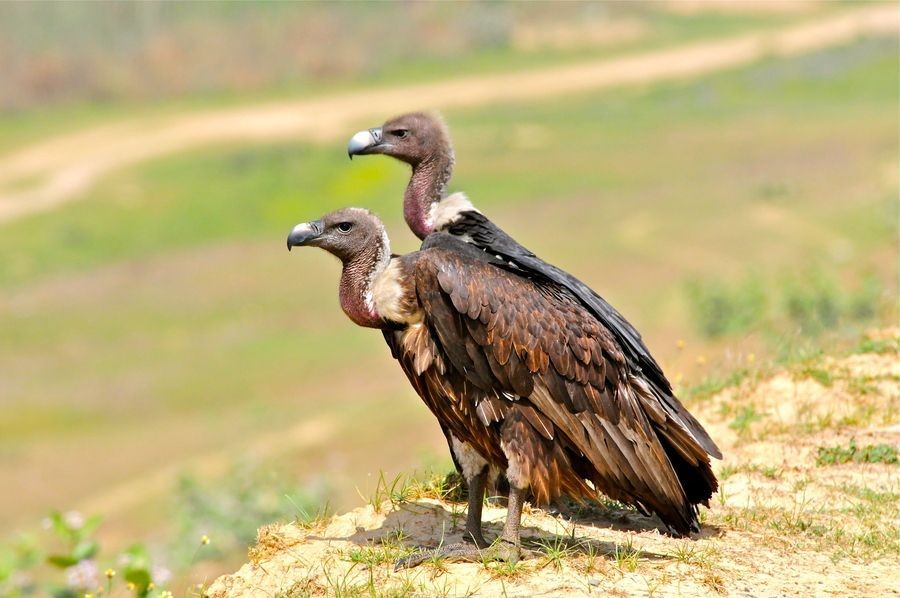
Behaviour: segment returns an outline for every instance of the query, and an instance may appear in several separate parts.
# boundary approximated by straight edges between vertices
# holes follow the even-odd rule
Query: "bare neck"
[[[387,266],[390,260],[390,249],[386,240],[368,247],[365,251],[344,263],[339,288],[339,297],[341,306],[346,315],[356,324],[363,327],[380,328],[385,324],[375,308],[372,287],[374,280]]]
[[[454,160],[454,154],[452,149],[448,148],[413,166],[412,174],[404,196],[404,216],[408,225],[417,237],[423,239],[434,230],[431,215],[432,206],[442,200],[446,193],[447,185],[452,175]]]

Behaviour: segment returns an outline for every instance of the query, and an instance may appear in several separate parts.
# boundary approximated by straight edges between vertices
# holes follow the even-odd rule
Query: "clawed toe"
[[[501,540],[494,544],[485,548],[480,548],[476,545],[471,543],[460,543],[443,546],[438,548],[425,550],[400,559],[396,562],[394,570],[398,571],[406,568],[411,568],[430,560],[445,560],[455,562],[479,562],[498,561],[516,563],[521,559],[530,556],[529,552],[516,545]]]
[[[479,550],[475,545],[468,543],[459,543],[442,546],[438,548],[423,550],[398,560],[395,565],[395,571],[406,568],[411,568],[430,560],[447,559],[462,561],[471,561],[475,560]]]

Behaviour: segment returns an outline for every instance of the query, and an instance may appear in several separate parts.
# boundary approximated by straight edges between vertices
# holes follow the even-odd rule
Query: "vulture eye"
[[[350,222],[341,222],[337,224],[337,226],[338,230],[343,233],[347,233],[350,232],[354,225]]]
[[[400,139],[404,139],[408,136],[409,132],[408,130],[404,129],[399,129],[394,131],[393,130],[393,134]]]

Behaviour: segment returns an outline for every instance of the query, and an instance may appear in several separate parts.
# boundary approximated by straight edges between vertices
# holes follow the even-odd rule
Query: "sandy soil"
[[[740,384],[692,407],[722,447],[726,458],[716,466],[722,485],[709,510],[703,510],[703,532],[689,541],[662,536],[656,522],[613,504],[573,511],[566,517],[531,509],[524,518],[524,536],[536,555],[516,565],[428,562],[411,571],[392,572],[392,561],[416,547],[459,541],[464,520],[464,504],[439,499],[421,486],[409,488],[382,502],[377,495],[369,505],[312,525],[270,525],[259,530],[258,545],[250,550],[250,562],[235,573],[218,578],[206,591],[211,597],[251,596],[385,595],[394,596],[513,596],[652,595],[805,596],[809,595],[896,596],[900,581],[896,566],[900,542],[900,474],[896,463],[816,463],[821,447],[882,445],[900,445],[900,329],[891,329],[872,335],[890,344],[880,352],[812,360],[767,377],[750,376]],[[506,511],[485,507],[488,537],[498,534]]]
[[[256,142],[286,139],[338,140],[344,137],[354,124],[383,119],[386,115],[424,107],[446,109],[514,100],[544,98],[613,86],[692,77],[742,65],[768,55],[790,55],[849,41],[863,34],[896,34],[900,20],[900,7],[885,3],[814,19],[776,31],[754,33],[631,56],[521,72],[466,77],[438,82],[343,94],[313,99],[198,112],[177,117],[120,122],[38,143],[0,158],[0,223],[48,209],[75,198],[111,171],[142,161],[204,144],[233,141]]]

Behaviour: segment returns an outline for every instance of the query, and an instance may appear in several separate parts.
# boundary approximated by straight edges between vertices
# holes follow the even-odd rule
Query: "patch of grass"
[[[679,396],[682,400],[689,401],[702,401],[713,397],[727,388],[732,388],[740,386],[745,380],[757,378],[759,374],[756,371],[744,368],[737,368],[724,375],[716,375],[708,376],[700,382],[696,384],[688,386],[679,392]]]
[[[719,572],[713,571],[705,571],[701,579],[702,584],[714,592],[721,595],[727,594],[727,590],[723,576]]]
[[[413,485],[412,480],[409,476],[403,473],[399,473],[393,478],[389,480],[385,477],[384,471],[380,471],[376,486],[373,492],[369,497],[365,497],[360,492],[360,497],[364,499],[373,509],[377,513],[381,513],[386,503],[390,503],[391,506],[395,508],[406,502],[411,498]]]
[[[600,570],[605,562],[600,558],[601,554],[596,544],[590,541],[586,541],[581,546],[582,559],[578,559],[575,564],[583,574],[587,575],[592,573],[596,570]]]
[[[420,565],[428,568],[433,575],[439,575],[448,571],[447,566],[447,558],[437,553],[434,553]]]
[[[782,509],[778,515],[770,520],[769,525],[772,529],[782,532],[805,532],[814,526],[814,516],[815,509],[811,508],[812,502],[805,495],[805,493],[801,493],[799,499],[795,499],[794,503],[787,509]]]
[[[855,439],[851,438],[848,445],[844,446],[818,447],[816,462],[817,466],[825,466],[849,463],[873,463],[898,464],[898,452],[897,447],[882,443],[874,445],[857,446]]]
[[[329,520],[332,514],[329,503],[327,501],[315,507],[311,508],[307,505],[300,503],[294,498],[289,495],[285,495],[285,499],[289,501],[293,506],[295,510],[294,524],[302,529],[314,529],[319,527]]]
[[[863,487],[849,484],[843,484],[840,489],[849,495],[867,502],[887,506],[895,506],[900,504],[900,494],[890,491],[878,491],[867,487]]]
[[[634,545],[633,539],[630,535],[624,544],[616,544],[613,555],[616,566],[621,572],[634,572],[637,568],[643,551]]]
[[[801,273],[783,273],[765,280],[755,273],[750,273],[731,283],[724,282],[719,278],[689,281],[685,288],[689,306],[696,328],[708,339],[763,330],[769,337],[778,338],[780,330],[795,329],[803,337],[815,338],[827,331],[849,324],[864,324],[871,321],[885,309],[882,290],[883,285],[877,276],[869,272],[857,276],[856,286],[840,283],[832,268],[813,264],[802,269]]]
[[[502,580],[511,580],[520,578],[526,573],[526,569],[524,565],[525,560],[520,560],[516,562],[509,562],[505,561],[486,564],[487,569],[493,577]]]
[[[561,569],[564,560],[571,556],[573,552],[565,539],[559,536],[549,539],[541,539],[538,544],[541,552],[545,558],[545,565],[552,565],[557,571]]]
[[[377,512],[381,512],[385,504],[390,504],[392,508],[396,508],[406,503],[419,499],[430,499],[452,503],[466,502],[467,496],[464,481],[460,475],[455,470],[446,474],[431,472],[423,475],[399,473],[390,479],[386,478],[383,471],[379,472],[375,488],[369,496],[364,496],[358,489],[358,494]]]
[[[710,338],[715,338],[730,334],[742,333],[758,327],[767,312],[767,300],[762,281],[756,276],[749,276],[735,286],[729,286],[717,279],[702,281],[695,280],[688,283],[686,289],[692,317],[701,333]]]
[[[731,429],[735,430],[740,435],[745,435],[749,433],[752,424],[762,419],[763,415],[757,412],[753,405],[749,405],[739,410],[736,416],[728,426]]]
[[[737,473],[756,473],[762,475],[765,479],[775,480],[780,478],[783,472],[781,468],[777,466],[768,465],[764,465],[756,463],[747,463],[743,464],[729,465],[723,467],[720,473],[719,477],[723,480]]]
[[[781,469],[776,466],[762,466],[759,470],[761,474],[765,477],[769,479],[774,480],[779,478],[781,474]]]
[[[679,542],[669,554],[676,561],[686,564],[695,564],[697,556],[698,550],[697,546],[691,542],[688,541],[684,542]]]
[[[395,543],[390,542],[376,545],[369,545],[352,548],[345,553],[345,558],[350,562],[359,564],[369,567],[373,567],[381,565],[393,564],[399,559],[411,554],[415,551]]]
[[[720,468],[718,475],[719,480],[722,481],[726,480],[736,474],[740,472],[740,468],[738,466],[730,464],[725,464]]]
[[[357,563],[352,564],[346,571],[339,567],[334,567],[332,563],[326,561],[322,563],[322,569],[326,584],[330,595],[341,598],[355,596],[362,596],[366,586],[358,583],[354,574]]]
[[[856,348],[854,352],[862,354],[869,353],[884,354],[900,352],[900,339],[894,338],[888,338],[874,339],[865,335]]]
[[[443,474],[433,472],[420,478],[414,477],[411,483],[410,494],[412,499],[427,498],[447,502],[456,503],[468,501],[468,494],[464,479],[456,470]]]
[[[847,389],[852,395],[857,396],[873,395],[879,392],[878,386],[874,383],[876,379],[870,376],[850,376],[846,378]]]
[[[784,308],[789,320],[797,326],[803,333],[815,336],[827,330],[833,329],[843,321],[865,322],[871,320],[876,314],[879,308],[882,284],[871,274],[866,274],[855,289],[839,284],[837,280],[822,270],[813,268],[803,276],[786,278],[782,286]]]
[[[676,561],[689,567],[692,573],[699,573],[701,583],[716,593],[725,593],[724,580],[716,566],[717,562],[716,557],[718,553],[715,549],[708,546],[702,546],[694,541],[684,541],[677,544],[673,550],[669,552],[669,556]]]
[[[807,363],[798,365],[797,367],[793,368],[793,372],[796,378],[806,378],[814,380],[823,386],[829,388],[833,386],[835,378],[833,373],[830,370],[819,367],[815,363]]]

